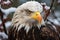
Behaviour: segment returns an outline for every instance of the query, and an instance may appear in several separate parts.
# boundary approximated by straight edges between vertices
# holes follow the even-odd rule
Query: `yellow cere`
[[[31,17],[32,18],[36,20],[40,23],[41,23],[42,19],[42,17],[40,13],[41,12],[34,12]]]

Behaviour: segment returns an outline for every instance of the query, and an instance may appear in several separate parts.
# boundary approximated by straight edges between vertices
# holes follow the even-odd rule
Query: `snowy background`
[[[27,1],[31,1],[29,0],[0,0],[0,9],[3,13],[3,17],[4,21],[3,19],[7,32],[9,28],[10,26],[11,28],[11,20],[14,13],[17,7],[23,3]],[[52,22],[56,25],[60,26],[60,0],[57,1],[56,0],[52,9],[54,11],[52,12],[51,13],[48,17],[48,20]],[[4,29],[2,24],[1,15],[2,13],[0,11],[0,40],[4,40],[8,38],[8,35],[4,33]],[[43,5],[45,5],[45,9],[47,10],[51,8],[50,7],[51,0],[35,0],[41,3]],[[42,12],[43,15],[45,12]],[[55,4],[56,4],[56,5],[55,6]]]

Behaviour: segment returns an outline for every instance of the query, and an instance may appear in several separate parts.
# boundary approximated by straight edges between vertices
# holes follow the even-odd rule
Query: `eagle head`
[[[12,24],[15,28],[16,26],[16,29],[19,31],[23,26],[25,31],[26,29],[26,32],[28,32],[30,28],[35,27],[36,27],[40,28],[42,24],[44,25],[45,24],[43,19],[40,13],[43,11],[43,7],[42,6],[39,2],[33,1],[29,1],[25,3],[24,3],[17,8],[12,19]]]

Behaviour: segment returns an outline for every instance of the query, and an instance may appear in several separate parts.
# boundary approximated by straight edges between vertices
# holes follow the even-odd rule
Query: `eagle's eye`
[[[25,13],[29,16],[32,12],[33,14],[33,12],[27,9],[25,11],[27,12]]]

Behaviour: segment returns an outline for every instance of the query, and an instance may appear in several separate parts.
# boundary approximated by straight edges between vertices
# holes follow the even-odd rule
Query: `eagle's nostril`
[[[36,16],[38,15],[37,13]]]

